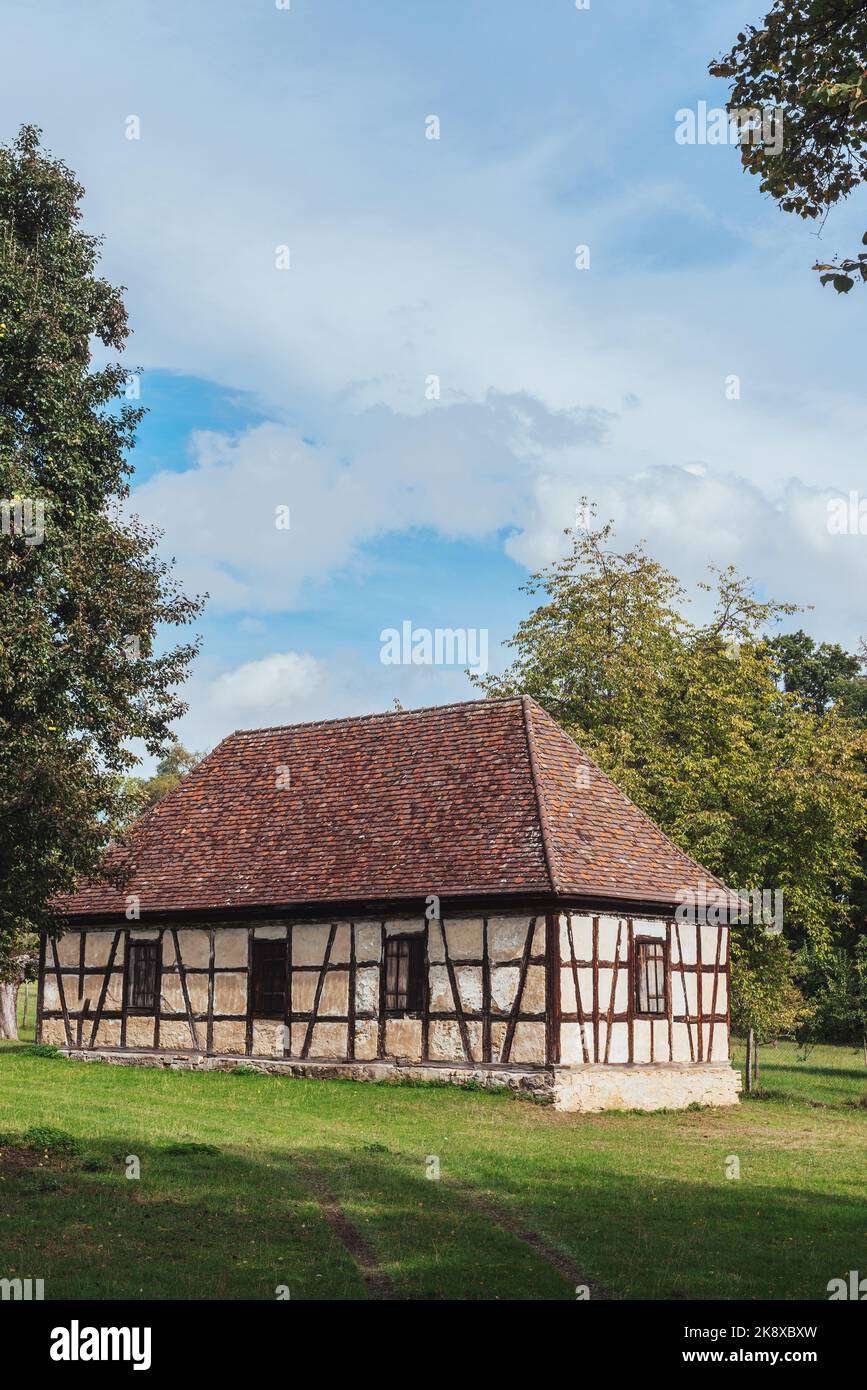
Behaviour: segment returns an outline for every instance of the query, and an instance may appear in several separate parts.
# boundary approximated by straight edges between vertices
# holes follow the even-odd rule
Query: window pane
[[[652,947],[650,996],[649,1000],[651,1012],[664,1012],[665,1006],[664,957],[661,946]]]
[[[413,1012],[420,1012],[423,1006],[424,970],[424,940],[420,935],[407,942],[408,952],[407,1010]]]
[[[644,951],[642,943],[636,943],[634,967],[635,971],[635,1007],[638,1012],[646,1012],[646,984]]]
[[[666,1011],[665,978],[665,952],[662,942],[636,942],[635,955],[635,1011],[642,1014],[664,1015]]]

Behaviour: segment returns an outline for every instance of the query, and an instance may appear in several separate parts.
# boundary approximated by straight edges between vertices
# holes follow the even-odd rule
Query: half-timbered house
[[[128,847],[108,857],[126,876],[120,888],[102,880],[85,884],[62,904],[66,929],[42,941],[38,1011],[39,1037],[74,1057],[221,1069],[242,1065],[278,1072],[384,1079],[394,1076],[437,1077],[525,1088],[567,1109],[644,1108],[735,1102],[738,1082],[729,1062],[729,945],[727,928],[684,918],[677,905],[721,884],[673,844],[530,698],[524,697],[234,733],[135,825]]]

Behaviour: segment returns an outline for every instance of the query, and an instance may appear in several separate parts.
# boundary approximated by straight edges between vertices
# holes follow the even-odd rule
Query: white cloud
[[[310,655],[288,652],[273,654],[257,661],[249,662],[219,676],[211,686],[210,707],[221,714],[246,712],[257,717],[275,716],[275,722],[290,722],[292,708],[303,708],[320,696],[324,680],[322,664]]]
[[[359,566],[365,544],[381,537],[424,528],[445,537],[480,540],[506,529],[506,553],[529,570],[564,552],[563,528],[573,524],[582,494],[597,502],[601,519],[614,518],[619,541],[647,540],[650,551],[690,584],[705,576],[707,564],[734,564],[776,598],[817,607],[811,622],[829,639],[855,642],[864,628],[862,596],[867,575],[867,537],[828,534],[827,498],[847,488],[840,483],[810,484],[796,478],[766,481],[692,460],[681,464],[658,460],[650,450],[638,469],[627,437],[636,410],[615,417],[592,411],[556,412],[527,396],[490,394],[485,402],[442,403],[419,415],[401,415],[382,407],[333,421],[333,441],[318,447],[304,442],[292,428],[275,424],[257,426],[234,438],[211,433],[196,437],[193,466],[184,472],[158,474],[134,493],[134,506],[147,520],[166,528],[165,552],[175,557],[186,588],[210,594],[212,613],[288,612],[306,606],[314,586]],[[290,530],[275,526],[275,508],[290,507]]]
[[[603,439],[607,421],[599,412],[551,411],[524,394],[507,397],[491,393],[484,403],[443,403],[417,416],[402,416],[382,407],[335,421],[329,445],[310,446],[291,428],[275,424],[256,426],[236,438],[210,433],[194,437],[192,467],[182,472],[160,472],[134,491],[132,506],[143,518],[165,530],[164,551],[177,559],[179,573],[189,590],[209,593],[213,611],[284,611],[302,604],[305,584],[321,581],[352,561],[365,541],[414,528],[429,528],[451,538],[481,538],[504,526],[521,524],[532,479],[542,460],[580,452]],[[277,508],[289,507],[289,529],[277,526]]]
[[[704,469],[658,465],[632,475],[586,474],[582,484],[598,506],[599,521],[615,518],[617,543],[646,540],[648,550],[689,586],[707,577],[707,566],[732,564],[755,581],[762,595],[816,610],[793,620],[827,639],[855,644],[867,631],[863,601],[867,577],[867,535],[832,535],[828,528],[828,500],[840,491],[830,487],[810,487],[797,480],[767,490],[737,473],[711,473]],[[575,517],[576,487],[574,477],[549,474],[536,481],[531,512],[523,529],[508,539],[507,551],[526,568],[538,568],[566,548],[561,528]]]
[[[549,94],[520,52],[523,98],[503,99],[500,69],[475,62],[489,41],[484,28],[469,31],[478,48],[451,43],[479,86],[449,89],[441,143],[423,140],[429,73],[412,44],[392,48],[394,26],[348,6],[341,25],[324,14],[195,1],[172,9],[143,1],[115,26],[113,5],[95,0],[84,15],[51,0],[9,21],[19,59],[5,74],[0,106],[7,136],[27,111],[88,185],[87,226],[107,233],[105,274],[130,286],[131,365],[169,367],[256,392],[279,421],[234,437],[197,435],[191,469],[158,474],[134,492],[135,508],[162,527],[187,587],[211,592],[211,612],[278,612],[305,604],[308,588],[355,564],[367,541],[424,526],[445,537],[479,539],[510,527],[509,554],[530,567],[556,555],[581,493],[595,497],[625,540],[645,534],[651,549],[687,580],[700,576],[707,561],[736,562],[775,595],[816,603],[827,636],[853,640],[865,578],[863,537],[829,538],[823,528],[826,490],[861,486],[867,414],[861,380],[861,300],[819,291],[808,268],[818,249],[809,229],[767,207],[753,186],[744,196],[735,151],[674,149],[672,120],[718,45],[707,18],[672,49],[655,5],[640,8],[661,39],[652,63],[627,40],[638,19],[609,16],[608,40],[628,67],[630,100],[612,103],[604,48],[578,46],[570,94]],[[255,661],[203,696],[202,727],[257,717],[243,692],[257,678],[289,712],[387,698],[381,687],[345,669],[271,668]],[[500,41],[526,23],[527,42],[553,63],[551,34],[522,3],[502,6]],[[142,116],[142,140],[127,142],[122,129],[130,111]],[[574,269],[575,244],[591,246],[591,270]],[[426,403],[425,380],[439,375],[443,401]],[[275,269],[275,246],[291,246],[291,270]],[[291,506],[291,530],[274,526],[274,507]],[[740,400],[726,399],[726,379],[740,377]],[[843,249],[858,241],[838,219]],[[723,38],[732,15],[714,11]],[[646,139],[654,119],[661,119],[656,145]],[[372,30],[360,48],[356,23]]]

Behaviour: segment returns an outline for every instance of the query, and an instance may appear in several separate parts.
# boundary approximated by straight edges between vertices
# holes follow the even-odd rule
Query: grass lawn
[[[271,1299],[282,1284],[294,1299],[401,1297],[424,1299],[574,1299],[577,1281],[613,1298],[825,1299],[828,1279],[867,1266],[867,1107],[867,1072],[858,1051],[817,1047],[804,1062],[791,1044],[762,1050],[762,1096],[727,1110],[575,1116],[493,1093],[129,1068],[28,1056],[11,1045],[0,1053],[0,1276],[45,1278],[46,1297]],[[56,1152],[50,1134],[22,1137],[33,1126],[52,1126],[80,1140],[79,1155]],[[140,1179],[126,1178],[127,1155],[140,1160]],[[428,1155],[439,1159],[440,1181],[427,1179]],[[726,1178],[732,1155],[740,1162],[740,1179]]]

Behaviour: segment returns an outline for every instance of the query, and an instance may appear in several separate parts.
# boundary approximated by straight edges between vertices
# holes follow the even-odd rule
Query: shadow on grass
[[[86,1143],[83,1154],[74,1157],[25,1149],[19,1136],[15,1149],[0,1150],[0,1175],[6,1200],[0,1219],[0,1277],[44,1278],[47,1299],[273,1299],[281,1286],[292,1299],[362,1299],[368,1295],[350,1242],[341,1239],[325,1215],[324,1197],[335,1198],[399,1297],[434,1299],[569,1298],[575,1295],[563,1278],[517,1239],[488,1220],[459,1195],[426,1179],[423,1158],[413,1167],[382,1150],[352,1154],[315,1148],[255,1159],[235,1151],[213,1152],[213,1146]]]
[[[274,1299],[282,1285],[293,1299],[364,1298],[364,1287],[351,1258],[323,1221],[315,1200],[287,1161],[253,1161],[234,1152],[171,1151],[172,1146],[149,1146],[132,1139],[128,1144],[88,1142],[80,1159],[39,1154],[37,1163],[23,1165],[19,1149],[10,1164],[0,1150],[0,1172],[5,1200],[0,1217],[0,1276],[44,1278],[47,1298]]]
[[[776,1060],[771,1057],[762,1059],[760,1069],[768,1069],[792,1071],[796,1070],[797,1076],[814,1076],[835,1079],[849,1079],[867,1083],[867,1067],[858,1065],[834,1067],[812,1065],[805,1061],[801,1061],[797,1058],[793,1061]]]
[[[852,1116],[833,1160],[814,1167],[815,1128],[804,1130],[806,1111],[776,1132],[761,1128],[763,1147],[743,1156],[741,1181],[721,1179],[725,1146],[750,1145],[749,1125],[704,1135],[702,1115],[664,1122],[657,1117],[555,1117],[510,1103],[445,1093],[432,1104],[419,1092],[391,1093],[361,1085],[339,1092],[328,1083],[149,1075],[85,1064],[17,1061],[7,1071],[22,1071],[6,1109],[25,1130],[19,1099],[31,1076],[40,1085],[32,1114],[44,1124],[63,1121],[97,1137],[108,1116],[130,1126],[124,1139],[84,1138],[81,1156],[0,1171],[0,1277],[44,1278],[47,1298],[273,1299],[282,1285],[294,1299],[363,1299],[367,1291],[355,1260],[326,1215],[324,1193],[335,1200],[400,1297],[423,1299],[575,1299],[574,1285],[473,1197],[480,1192],[615,1298],[823,1299],[828,1280],[862,1266],[867,1204],[852,1197],[864,1153],[857,1117]],[[694,1160],[674,1170],[667,1145],[684,1140],[683,1125],[696,1126]],[[164,1142],[143,1142],[147,1126],[163,1126]],[[140,1178],[126,1178],[128,1156],[140,1159]],[[223,1142],[212,1119],[219,1114],[234,1142]],[[249,1085],[250,1106],[236,1103]]]
[[[541,1171],[528,1181],[525,1172],[457,1173],[438,1183],[425,1180],[424,1157],[317,1149],[309,1153],[343,1207],[385,1261],[396,1283],[416,1297],[575,1298],[575,1290],[542,1257],[503,1231],[474,1204],[476,1192],[543,1238],[549,1251],[563,1253],[587,1280],[606,1289],[611,1297],[678,1299],[824,1299],[828,1280],[858,1265],[867,1215],[867,1201],[842,1203],[838,1194],[778,1187],[748,1181],[689,1182],[665,1177],[663,1158],[658,1173],[635,1178],[609,1172]]]
[[[82,1158],[53,1158],[29,1167],[0,1168],[6,1200],[0,1219],[0,1277],[44,1278],[47,1299],[100,1298],[273,1299],[282,1285],[293,1299],[361,1299],[366,1290],[354,1259],[323,1215],[322,1193],[331,1194],[401,1297],[420,1299],[574,1299],[575,1292],[561,1272],[475,1203],[476,1187],[617,1297],[824,1299],[828,1280],[860,1265],[867,1210],[864,1203],[843,1203],[837,1195],[735,1182],[716,1184],[600,1172],[577,1182],[574,1173],[545,1171],[530,1185],[523,1175],[455,1175],[459,1185],[430,1179],[430,1156],[317,1146],[260,1160],[235,1151],[174,1153],[132,1142],[128,1145],[89,1143]],[[125,1177],[128,1155],[140,1159],[140,1178]]]

